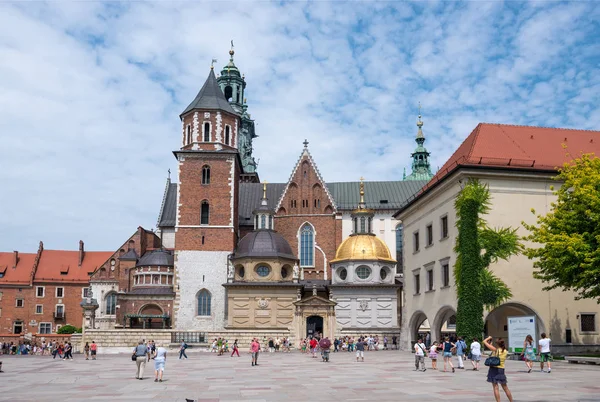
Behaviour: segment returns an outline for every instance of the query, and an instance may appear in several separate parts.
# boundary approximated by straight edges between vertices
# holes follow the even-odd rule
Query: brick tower
[[[227,282],[228,257],[233,251],[237,242],[238,224],[238,194],[242,166],[238,148],[241,119],[224,96],[211,65],[208,78],[196,97],[180,116],[182,123],[182,140],[180,150],[174,152],[178,162],[179,184],[177,198],[177,211],[175,229],[175,252],[176,298],[174,304],[174,327],[180,329],[195,329],[205,331],[219,330],[223,327],[225,310],[225,294],[222,284]]]

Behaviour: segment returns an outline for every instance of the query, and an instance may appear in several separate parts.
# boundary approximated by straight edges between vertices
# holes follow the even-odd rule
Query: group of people
[[[155,377],[154,382],[162,382],[166,361],[167,353],[167,349],[160,344],[158,344],[152,340],[149,341],[141,340],[134,349],[132,355],[132,359],[136,364],[136,379],[142,380],[144,374],[146,362],[150,362],[150,360],[154,360],[154,367]]]
[[[73,347],[71,342],[64,342],[53,340],[47,342],[44,340],[40,343],[35,342],[34,344],[20,341],[17,345],[13,342],[0,342],[0,350],[2,354],[17,355],[43,355],[53,356],[54,360],[57,357],[62,360],[73,360]],[[86,347],[91,349],[94,356],[96,351],[96,345],[93,341],[91,346],[86,343]],[[89,355],[86,352],[86,357]]]
[[[449,367],[454,374],[456,369],[465,369],[464,364],[467,359],[471,361],[473,371],[478,371],[482,356],[482,346],[475,337],[469,346],[461,336],[455,342],[448,337],[445,337],[442,343],[435,342],[431,345],[424,344],[421,338],[414,344],[415,362],[415,371],[426,371],[425,362],[425,357],[430,357],[433,370],[438,370],[437,361],[440,353],[444,362],[444,373]],[[485,364],[489,367],[487,377],[487,381],[492,384],[495,399],[499,402],[500,398],[499,387],[501,386],[509,401],[513,401],[512,395],[508,387],[505,372],[505,361],[509,355],[504,339],[498,338],[494,343],[491,336],[483,340],[483,346],[491,352],[490,356]],[[533,370],[533,362],[539,359],[540,363],[540,371],[544,373],[544,364],[548,364],[548,373],[552,372],[550,358],[551,341],[543,332],[539,341],[538,356],[535,355],[533,337],[529,334],[524,341],[521,357],[525,362],[529,373]],[[455,368],[452,360],[455,354],[459,365]]]

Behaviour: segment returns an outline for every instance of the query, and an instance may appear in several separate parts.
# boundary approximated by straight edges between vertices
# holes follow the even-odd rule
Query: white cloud
[[[138,226],[154,227],[168,169],[176,170],[172,150],[179,147],[180,129],[179,114],[193,98],[205,80],[212,57],[218,58],[217,71],[227,62],[229,41],[235,40],[235,62],[246,76],[249,111],[258,123],[255,150],[261,177],[271,182],[286,181],[306,139],[326,181],[349,181],[364,175],[370,180],[399,180],[404,167],[410,168],[410,155],[415,145],[417,102],[422,101],[428,149],[432,152],[432,167],[439,167],[480,121],[596,128],[600,124],[597,27],[592,23],[600,8],[593,3],[420,3],[232,3],[226,8],[219,3],[98,3],[0,3],[0,203],[0,250],[34,250],[40,238],[49,248],[75,248],[81,237],[91,249],[113,249]]]

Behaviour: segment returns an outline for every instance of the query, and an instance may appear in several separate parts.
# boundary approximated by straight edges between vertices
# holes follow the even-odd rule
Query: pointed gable
[[[211,68],[209,75],[204,84],[195,98],[181,114],[181,116],[195,109],[212,110],[222,110],[236,115],[236,113],[231,106],[225,97],[216,79],[213,68]]]
[[[331,214],[338,211],[335,202],[312,157],[307,147],[308,143],[305,141],[303,150],[283,192],[279,200],[275,209],[277,214],[281,215],[310,214]]]

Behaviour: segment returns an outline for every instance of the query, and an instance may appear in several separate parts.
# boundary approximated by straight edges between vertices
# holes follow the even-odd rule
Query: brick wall
[[[239,117],[222,111],[208,110],[195,110],[182,117],[182,149],[207,150],[213,151],[222,149],[226,147],[237,148],[237,129],[240,125],[239,121]],[[210,137],[209,142],[204,142],[203,136],[205,123],[209,123],[210,129]],[[225,134],[226,126],[230,126],[230,145],[225,144]],[[192,141],[188,143],[187,133],[189,125],[192,133]]]

